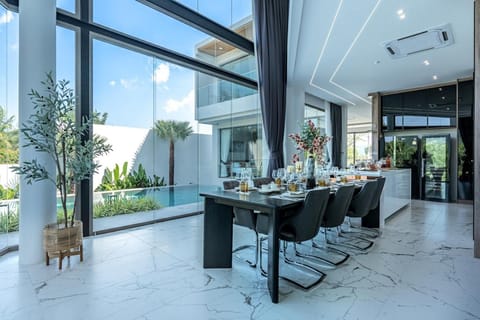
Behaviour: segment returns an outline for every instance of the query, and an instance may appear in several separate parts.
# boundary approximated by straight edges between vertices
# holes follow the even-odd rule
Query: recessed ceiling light
[[[379,64],[382,62],[380,60],[376,60],[375,59],[374,64]]]
[[[404,14],[404,10],[403,9],[399,9],[397,12],[397,16],[398,14],[399,16],[403,14]]]
[[[223,50],[224,48],[220,46],[218,48],[219,50]]]
[[[425,66],[431,65],[430,64],[429,60],[424,60],[423,63]]]
[[[405,14],[401,14],[400,16],[399,14],[399,18],[402,20],[405,19],[406,15]]]
[[[437,80],[438,79],[437,75],[433,75],[433,80]]]

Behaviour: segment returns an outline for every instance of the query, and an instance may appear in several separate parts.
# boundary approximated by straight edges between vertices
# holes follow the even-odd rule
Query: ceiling
[[[305,88],[305,91],[332,102],[348,107],[349,124],[371,122],[369,93],[400,90],[443,83],[471,76],[473,72],[473,0],[306,0],[291,1],[289,38],[288,77],[289,85]],[[455,44],[450,46],[419,52],[403,58],[392,59],[382,45],[384,42],[417,33],[443,24],[450,24]],[[429,60],[429,65],[425,65],[424,60]]]

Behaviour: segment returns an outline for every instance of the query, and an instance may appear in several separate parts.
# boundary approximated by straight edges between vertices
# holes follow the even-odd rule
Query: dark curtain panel
[[[259,91],[265,136],[270,153],[267,175],[271,175],[272,170],[279,168],[284,167],[283,154],[283,147],[285,124],[286,101],[287,57],[288,17],[289,13],[289,0],[254,0],[254,19],[256,34],[256,52],[258,65],[259,83]]]
[[[334,103],[330,103],[330,117],[332,129],[332,166],[341,167],[341,157],[342,135],[342,107]]]

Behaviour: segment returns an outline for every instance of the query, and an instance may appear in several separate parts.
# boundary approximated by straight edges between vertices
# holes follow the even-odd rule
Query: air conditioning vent
[[[450,25],[446,24],[438,27],[431,28],[428,30],[422,31],[412,35],[407,36],[386,42],[383,44],[389,56],[396,59],[397,58],[405,57],[416,53],[442,47],[448,46],[454,43]]]

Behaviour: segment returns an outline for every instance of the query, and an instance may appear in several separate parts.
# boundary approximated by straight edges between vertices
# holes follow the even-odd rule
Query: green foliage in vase
[[[36,152],[47,154],[54,163],[56,168],[56,172],[49,172],[43,163],[34,158],[30,160],[24,160],[19,166],[14,168],[15,172],[23,176],[27,183],[45,180],[52,182],[59,191],[66,228],[69,222],[72,226],[75,218],[75,205],[71,215],[67,209],[67,194],[73,186],[86,179],[90,179],[93,173],[97,172],[100,165],[94,161],[97,157],[107,154],[111,149],[105,138],[94,134],[89,140],[87,138],[92,126],[92,119],[84,117],[77,126],[74,116],[76,103],[73,90],[69,86],[69,82],[65,80],[55,82],[51,73],[47,73],[46,81],[42,81],[42,92],[32,89],[29,95],[34,107],[34,111],[28,120],[23,123],[20,130],[26,143],[22,147],[34,148]],[[78,200],[78,193],[75,197],[75,204]]]

